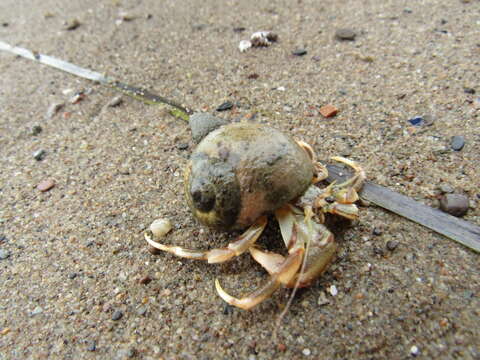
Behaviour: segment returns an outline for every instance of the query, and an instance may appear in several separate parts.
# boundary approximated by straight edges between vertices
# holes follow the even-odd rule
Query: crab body
[[[294,140],[286,134],[265,125],[249,123],[225,124],[221,119],[210,117],[210,123],[203,121],[199,127],[191,124],[193,136],[199,142],[190,159],[185,171],[185,193],[187,202],[195,217],[202,223],[210,227],[226,230],[248,228],[235,241],[222,248],[207,250],[188,249],[160,243],[155,240],[151,231],[145,232],[145,238],[151,246],[178,256],[215,263],[225,262],[248,251],[257,262],[269,272],[270,278],[261,288],[241,299],[233,297],[224,291],[217,279],[215,284],[218,293],[227,303],[245,309],[250,309],[268,298],[279,286],[296,287],[307,286],[324,272],[334,257],[336,249],[333,234],[323,225],[325,212],[353,219],[358,218],[358,210],[354,202],[359,199],[357,193],[361,188],[366,175],[355,162],[339,157],[332,158],[349,166],[355,171],[353,177],[341,184],[332,184],[322,189],[313,184],[328,177],[327,168],[316,160],[314,151],[307,143]],[[267,223],[266,213],[274,213],[279,224],[283,240],[288,251],[286,256],[259,249],[255,245]]]

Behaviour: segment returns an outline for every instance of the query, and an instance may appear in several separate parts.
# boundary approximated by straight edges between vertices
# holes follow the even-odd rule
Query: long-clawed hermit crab
[[[336,250],[333,234],[324,225],[324,214],[329,213],[352,219],[358,218],[358,207],[354,204],[365,179],[364,171],[353,161],[340,157],[332,157],[336,161],[346,164],[354,170],[353,176],[347,181],[337,184],[333,183],[322,189],[314,184],[329,177],[325,166],[317,162],[313,149],[306,143],[294,140],[285,134],[265,125],[250,123],[237,123],[227,124],[222,120],[206,114],[194,114],[190,120],[194,140],[199,142],[185,170],[185,191],[187,202],[195,217],[203,224],[214,228],[226,230],[249,228],[227,247],[208,250],[195,250],[162,244],[155,240],[151,231],[145,233],[146,241],[154,247],[178,256],[198,260],[205,260],[209,263],[221,263],[248,251],[257,262],[269,272],[270,278],[263,286],[245,297],[238,299],[225,292],[217,279],[215,283],[217,292],[227,303],[245,309],[250,309],[266,299],[281,285],[289,287],[305,287],[324,272],[334,257]],[[261,250],[254,245],[267,223],[266,213],[275,213],[287,251],[287,256]]]

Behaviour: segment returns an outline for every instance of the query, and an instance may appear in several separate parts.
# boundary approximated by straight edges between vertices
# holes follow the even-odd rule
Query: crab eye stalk
[[[215,190],[212,184],[200,184],[196,186],[194,184],[191,189],[191,195],[195,208],[203,212],[209,212],[214,208],[216,199]]]

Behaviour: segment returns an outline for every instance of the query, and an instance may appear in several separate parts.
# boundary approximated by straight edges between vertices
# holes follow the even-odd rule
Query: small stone
[[[37,189],[42,192],[45,192],[51,189],[55,186],[55,182],[53,180],[49,179],[41,181],[37,186]]]
[[[232,102],[228,101],[227,101],[223,103],[216,109],[216,110],[220,112],[223,111],[229,110],[229,109],[233,108],[234,104]]]
[[[11,254],[10,251],[4,249],[0,249],[0,260],[4,260],[10,257]]]
[[[110,318],[114,321],[117,321],[121,319],[123,316],[123,315],[122,311],[118,310],[117,310],[112,314],[112,318]]]
[[[77,104],[83,100],[86,96],[84,92],[81,91],[76,93],[69,99],[69,102],[72,104]]]
[[[147,312],[148,311],[147,307],[143,306],[141,306],[136,310],[138,311],[136,311],[139,316],[144,316]]]
[[[332,285],[329,287],[329,291],[332,296],[334,296],[338,295],[338,291],[335,285]]]
[[[246,28],[244,27],[234,27],[233,30],[233,32],[240,33],[246,30]]]
[[[292,55],[297,56],[303,56],[307,54],[307,50],[305,49],[297,49],[292,52]]]
[[[30,316],[34,316],[42,313],[43,311],[43,309],[39,306],[36,307],[31,311]]]
[[[329,301],[327,297],[326,296],[325,292],[321,291],[319,297],[317,301],[317,304],[320,306],[328,305],[329,303]]]
[[[425,119],[421,116],[417,116],[408,120],[410,123],[411,124],[415,126],[421,126],[423,124],[424,120]]]
[[[187,143],[180,143],[176,145],[177,149],[182,150],[187,150],[189,146],[189,144]]]
[[[60,109],[61,109],[64,107],[64,103],[54,103],[49,106],[49,107],[46,114],[46,119],[50,119],[58,113]]]
[[[120,12],[119,15],[120,20],[127,22],[134,20],[137,17],[134,15],[130,14],[126,12]]]
[[[303,355],[308,356],[312,355],[311,354],[311,350],[307,348],[306,348],[302,350]]]
[[[46,151],[42,149],[40,149],[33,153],[33,156],[35,160],[40,161],[44,159],[46,154]]]
[[[123,101],[123,99],[121,95],[120,96],[116,96],[109,101],[108,106],[111,107],[116,107],[120,105]]]
[[[272,42],[276,42],[278,39],[278,35],[272,32],[268,31],[259,31],[254,33],[253,33],[251,37],[251,42],[252,46],[256,47],[269,46]]]
[[[196,145],[209,133],[220,126],[228,124],[227,120],[211,115],[212,114],[198,112],[190,116],[189,121],[189,125],[192,133],[192,137]]]
[[[39,134],[43,131],[43,128],[39,125],[34,125],[32,128],[31,133],[34,137],[35,136]]]
[[[252,45],[251,41],[245,40],[241,40],[238,47],[240,51],[240,52],[244,52],[250,48],[252,47]]]
[[[94,341],[90,341],[88,342],[87,351],[91,351],[92,352],[96,351],[96,342]]]
[[[374,228],[372,232],[373,235],[378,236],[382,235],[383,231],[379,228],[375,227]]]
[[[410,353],[412,356],[416,356],[419,355],[420,351],[418,347],[414,345],[414,347],[413,345],[410,349]]]
[[[463,136],[453,136],[451,139],[451,147],[453,150],[458,151],[462,150],[465,144],[465,140]]]
[[[69,279],[74,279],[79,275],[76,273],[70,273],[68,276]]]
[[[152,278],[147,275],[143,277],[139,280],[140,285],[141,284],[144,285],[148,285],[152,280]]]
[[[393,251],[398,247],[399,243],[397,240],[389,240],[388,242],[387,240],[386,247],[389,251]]]
[[[321,115],[327,118],[335,116],[338,112],[338,109],[334,106],[330,104],[329,104],[322,106],[319,111]]]
[[[448,184],[443,183],[437,188],[439,189],[441,193],[445,194],[446,193],[452,193],[454,192],[454,188]]]
[[[81,24],[78,19],[72,19],[65,22],[65,26],[64,29],[70,31],[77,29]]]
[[[280,342],[277,346],[277,349],[281,352],[285,352],[287,350],[287,346],[285,344],[281,343]]]
[[[164,237],[167,233],[171,231],[172,227],[171,222],[167,219],[157,219],[152,222],[152,223],[149,228],[155,238],[160,238]]]
[[[465,86],[464,91],[465,93],[474,95],[476,92],[474,88],[466,87]]]
[[[7,22],[2,22],[2,27],[8,27],[9,25],[9,23]]]
[[[466,214],[468,210],[469,206],[469,200],[467,196],[460,194],[444,194],[440,199],[440,208],[441,210],[454,216],[460,217]]]
[[[356,32],[354,30],[347,28],[341,28],[343,29],[338,29],[335,33],[335,38],[342,41],[351,41],[355,40],[356,36]]]

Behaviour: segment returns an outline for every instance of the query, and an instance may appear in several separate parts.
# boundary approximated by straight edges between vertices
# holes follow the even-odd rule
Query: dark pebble
[[[463,136],[453,136],[451,139],[451,148],[456,151],[458,151],[462,150],[465,144],[465,140]]]
[[[380,229],[376,227],[375,227],[372,232],[373,234],[373,235],[377,236],[382,235],[383,231]]]
[[[110,318],[114,321],[117,321],[121,319],[123,317],[123,313],[119,310],[117,310],[112,314],[112,318]]]
[[[246,30],[246,28],[244,27],[234,27],[233,30],[234,32],[239,33],[240,33]]]
[[[69,279],[74,279],[79,275],[76,273],[70,273],[68,276]]]
[[[46,151],[42,149],[38,150],[39,151],[34,152],[33,156],[35,160],[40,161],[44,159],[46,155]]]
[[[77,29],[81,24],[77,19],[73,19],[68,21],[67,21],[65,25],[65,29],[69,31],[71,31]]]
[[[11,254],[10,251],[2,249],[0,249],[0,260],[4,260],[10,257]]]
[[[412,9],[408,8],[404,8],[403,12],[407,14],[410,14],[414,11]]]
[[[388,242],[387,240],[386,246],[389,251],[393,251],[398,247],[399,243],[397,240],[389,240]]]
[[[136,356],[137,354],[137,350],[134,348],[129,348],[127,351],[126,355],[128,358],[132,358]]]
[[[96,343],[95,341],[92,341],[88,342],[88,344],[87,351],[91,351],[92,352],[96,351]]]
[[[223,313],[224,315],[228,315],[232,314],[234,309],[233,308],[232,306],[228,304],[224,304]]]
[[[9,25],[9,23],[7,22],[3,22],[2,25],[4,27],[8,27]]]
[[[373,250],[374,254],[379,256],[383,256],[384,254],[384,250],[382,248],[378,247],[374,247]]]
[[[351,41],[355,40],[356,34],[356,33],[354,30],[346,28],[342,28],[344,29],[338,29],[335,33],[335,38],[339,40],[346,41]]]
[[[148,275],[146,276],[145,276],[139,280],[139,282],[140,284],[145,285],[149,284],[152,280],[152,277],[151,279]]]
[[[454,192],[454,188],[448,184],[442,183],[438,188],[441,192],[445,194],[446,193],[452,193]]]
[[[292,55],[297,56],[303,56],[307,54],[307,50],[305,49],[297,49],[292,52]]]
[[[409,123],[415,126],[421,126],[424,120],[423,117],[419,116],[412,118],[407,121],[411,122]]]
[[[465,87],[464,90],[465,93],[474,95],[476,93],[475,89],[467,87]]]
[[[182,150],[187,150],[189,146],[189,144],[187,143],[181,143],[176,145],[177,149]]]
[[[441,210],[454,216],[460,217],[466,214],[468,210],[469,204],[469,200],[467,196],[460,194],[444,194],[440,199],[440,208]]]
[[[42,127],[39,125],[34,125],[32,128],[31,133],[34,137],[35,136],[39,134],[43,131]]]
[[[5,235],[0,235],[0,243],[6,242],[7,238]]]
[[[230,109],[233,108],[233,103],[229,101],[225,101],[227,102],[222,103],[216,110],[220,112],[221,111],[225,111]]]

